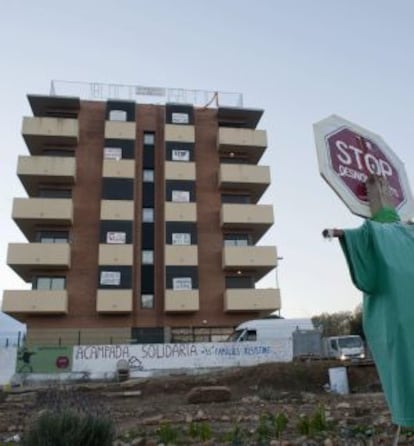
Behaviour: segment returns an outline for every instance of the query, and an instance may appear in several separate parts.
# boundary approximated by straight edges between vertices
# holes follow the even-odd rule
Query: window
[[[47,156],[67,157],[75,157],[75,151],[70,149],[59,149],[55,148],[57,149],[43,149],[42,151],[42,155]]]
[[[116,232],[108,231],[106,234],[106,243],[109,244],[125,244],[126,242],[126,233],[124,232]]]
[[[241,194],[223,194],[221,195],[222,203],[233,203],[244,204],[248,204],[251,202],[250,197],[249,195]]]
[[[145,222],[154,222],[154,209],[152,208],[143,208],[142,211],[142,221]]]
[[[109,120],[112,121],[127,121],[127,112],[123,110],[111,110],[109,113]]]
[[[154,170],[152,169],[144,169],[143,172],[143,182],[154,182]]]
[[[68,232],[64,231],[41,231],[36,233],[36,239],[38,243],[68,243]]]
[[[141,297],[141,308],[146,309],[150,309],[154,308],[154,295],[152,294],[142,294]]]
[[[181,113],[173,112],[172,115],[172,123],[177,124],[188,124],[189,122],[189,115],[186,113]]]
[[[39,276],[34,279],[33,286],[34,289],[45,290],[61,290],[65,289],[65,277],[51,277]]]
[[[100,278],[100,284],[102,285],[119,286],[121,282],[121,272],[119,271],[101,271]]]
[[[246,234],[225,234],[224,237],[224,245],[227,246],[248,246],[249,244],[249,236]]]
[[[118,147],[105,147],[104,150],[104,159],[121,160],[122,158],[122,148]]]
[[[38,197],[47,198],[71,198],[72,194],[72,193],[71,189],[50,188],[40,188],[38,192]]]
[[[192,288],[192,279],[189,277],[183,277],[179,278],[173,278],[173,289],[176,290],[191,290]]]
[[[173,190],[172,193],[172,201],[175,202],[189,202],[190,200],[190,193],[189,191]]]
[[[175,245],[191,245],[191,234],[189,233],[173,233],[172,236],[172,244]]]
[[[153,264],[154,262],[154,251],[150,250],[143,250],[142,253],[142,263],[145,264]]]
[[[155,143],[155,137],[154,133],[144,133],[144,139],[143,137],[144,142],[144,145],[154,145]]]
[[[253,289],[254,287],[254,281],[253,277],[247,276],[226,276],[225,281],[227,290],[228,289]]]
[[[184,161],[186,162],[190,160],[190,151],[188,150],[181,150],[173,149],[172,152],[172,160],[175,161]]]

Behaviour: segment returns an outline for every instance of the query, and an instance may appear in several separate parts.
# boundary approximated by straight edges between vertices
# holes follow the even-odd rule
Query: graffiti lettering
[[[130,355],[129,352],[129,345],[92,345],[90,346],[80,346],[75,349],[76,353],[75,359],[79,360],[88,359],[128,359]]]
[[[195,344],[147,344],[142,346],[143,358],[164,358],[183,357],[187,357],[198,356],[197,348]]]

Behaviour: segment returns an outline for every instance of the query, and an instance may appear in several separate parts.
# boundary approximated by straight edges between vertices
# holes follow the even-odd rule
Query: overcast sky
[[[245,106],[266,110],[258,127],[268,131],[269,148],[260,163],[270,166],[273,183],[261,203],[273,203],[275,210],[275,226],[262,240],[262,244],[277,245],[281,260],[278,273],[282,297],[282,313],[285,317],[310,316],[321,313],[354,309],[362,298],[352,285],[338,242],[324,241],[320,234],[324,227],[355,227],[363,221],[353,216],[319,175],[312,124],[334,113],[380,134],[404,162],[410,182],[414,176],[414,151],[411,145],[414,138],[414,57],[414,3],[410,0],[284,0],[224,0],[78,1],[60,2],[44,0],[15,2],[0,0],[0,40],[2,105],[0,109],[2,159],[0,170],[3,185],[1,192],[0,286],[4,289],[19,289],[25,285],[5,264],[8,242],[25,241],[10,217],[13,197],[25,194],[15,174],[18,154],[28,154],[20,134],[22,116],[30,114],[26,93],[49,94],[50,79],[74,80],[239,92],[243,93]],[[271,272],[260,285],[275,286],[275,274]],[[0,318],[0,330],[6,326],[5,318]]]

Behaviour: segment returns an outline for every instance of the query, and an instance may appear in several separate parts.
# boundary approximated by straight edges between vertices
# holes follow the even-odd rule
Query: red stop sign
[[[368,202],[365,183],[370,174],[381,175],[387,179],[394,205],[397,209],[405,200],[403,186],[396,168],[390,160],[377,144],[372,140],[359,134],[353,130],[346,128],[342,128],[327,136],[326,143],[330,159],[331,167],[340,180],[358,200],[366,203]]]

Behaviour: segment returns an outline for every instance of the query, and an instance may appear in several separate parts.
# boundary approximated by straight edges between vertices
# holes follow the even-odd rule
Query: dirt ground
[[[116,424],[119,445],[199,444],[212,445],[325,445],[391,445],[395,429],[391,422],[374,365],[349,365],[347,369],[350,391],[349,395],[336,395],[328,391],[328,369],[340,365],[334,362],[314,361],[296,363],[266,364],[253,367],[232,369],[197,375],[177,375],[126,381],[119,383],[81,383],[69,386],[58,394],[54,385],[35,389],[22,389],[16,393],[4,394],[0,401],[0,442],[17,434],[21,436],[32,417],[44,409],[60,407],[63,403],[87,412],[110,417]],[[201,386],[227,386],[231,392],[230,401],[190,404],[186,401],[189,390]],[[403,431],[398,444],[414,444],[414,438],[411,431]],[[284,427],[277,425],[282,416],[285,420]]]

